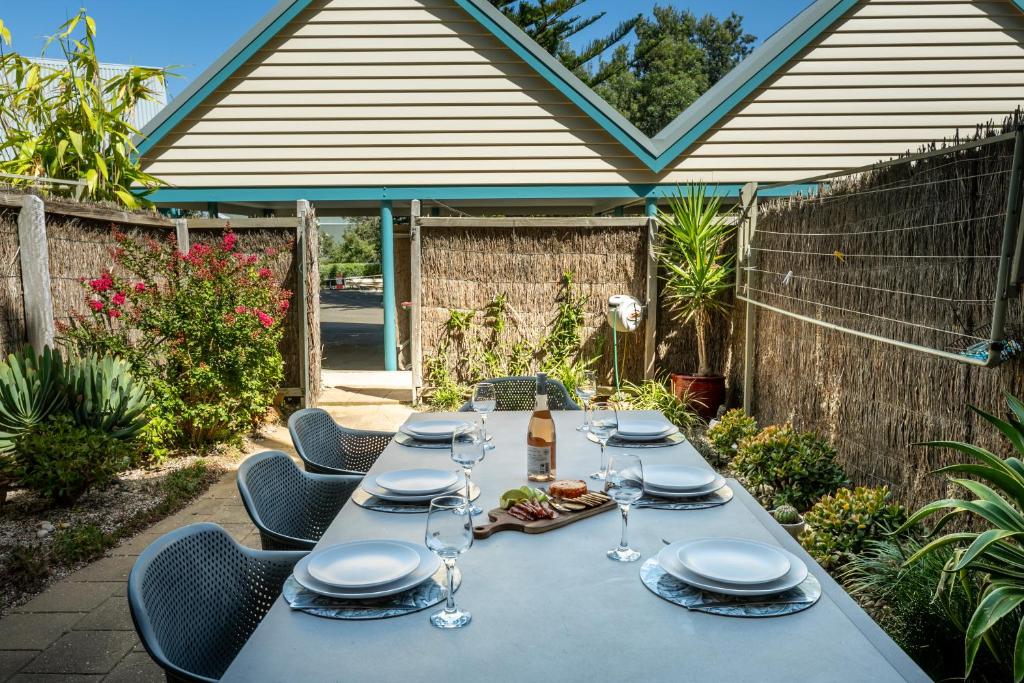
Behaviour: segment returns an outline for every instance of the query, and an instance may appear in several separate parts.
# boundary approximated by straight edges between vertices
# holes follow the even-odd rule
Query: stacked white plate
[[[395,502],[405,502],[410,503],[427,502],[438,496],[463,493],[466,483],[465,476],[460,472],[439,469],[418,468],[414,469],[397,470],[365,477],[361,484],[363,490],[380,499]]]
[[[625,441],[645,442],[661,440],[679,432],[678,427],[661,418],[647,418],[624,416],[621,412],[616,432],[617,437]]]
[[[403,541],[381,540],[365,540],[344,543],[314,551],[299,561],[294,568],[294,577],[298,583],[309,590],[322,595],[343,599],[373,599],[406,591],[429,579],[439,568],[441,560],[424,546]]]
[[[464,421],[453,419],[428,419],[404,424],[400,427],[401,431],[412,438],[422,441],[452,441],[455,430],[468,424]]]
[[[700,467],[676,465],[652,465],[644,467],[644,488],[646,493],[657,497],[675,499],[697,498],[709,495],[726,485],[726,479],[707,467]]]
[[[807,567],[799,558],[782,548],[752,540],[733,538],[705,538],[674,543],[662,549],[658,556],[659,563],[664,570],[678,580],[701,589],[728,595],[752,597],[781,593],[798,585],[808,576]]]

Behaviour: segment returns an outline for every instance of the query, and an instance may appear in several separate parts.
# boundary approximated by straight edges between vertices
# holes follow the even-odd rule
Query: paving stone
[[[8,683],[84,683],[103,680],[103,675],[80,675],[58,674],[32,673],[19,673],[10,679]]]
[[[96,608],[109,597],[124,591],[125,582],[75,582],[67,580],[63,580],[49,588],[43,593],[16,610],[16,612],[87,612]]]
[[[45,650],[84,616],[80,613],[48,613],[28,614],[12,613],[0,620],[0,646],[7,650]]]
[[[17,651],[10,651],[4,650],[0,652],[0,682],[6,681],[23,667],[27,663],[37,656],[38,652],[25,650]]]
[[[129,556],[110,556],[96,561],[68,577],[68,580],[79,582],[91,581],[126,581],[136,558]]]
[[[136,641],[135,633],[124,631],[73,631],[64,635],[23,669],[27,673],[96,674],[107,674],[131,650]]]
[[[163,670],[155,664],[147,653],[139,653],[133,651],[124,658],[105,679],[105,683],[161,683],[166,680]]]
[[[85,616],[74,624],[74,630],[111,630],[134,631],[134,626],[126,597],[114,596],[107,599],[102,605]]]

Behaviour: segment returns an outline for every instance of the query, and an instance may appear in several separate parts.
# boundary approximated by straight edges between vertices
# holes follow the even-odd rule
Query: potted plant
[[[806,527],[806,522],[794,506],[788,505],[782,505],[771,512],[774,519],[796,540]]]
[[[670,212],[660,214],[660,235],[657,253],[664,272],[665,293],[674,309],[678,321],[694,325],[699,366],[695,375],[673,374],[670,379],[678,396],[690,395],[694,402],[694,406],[706,420],[715,416],[725,397],[725,380],[722,375],[714,373],[709,359],[708,340],[714,316],[726,313],[728,308],[722,296],[733,286],[733,256],[722,251],[734,230],[734,219],[722,212],[719,198],[707,195],[705,186],[698,186],[685,193],[681,192],[669,199]]]

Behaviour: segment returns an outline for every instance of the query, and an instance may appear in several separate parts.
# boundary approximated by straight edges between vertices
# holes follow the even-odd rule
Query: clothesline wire
[[[832,252],[810,252],[774,249],[757,247],[750,247],[750,250],[763,252],[793,254],[797,255],[829,257],[838,259],[853,258],[916,259],[1000,259],[1000,255],[915,255],[893,254],[852,254]]]
[[[758,229],[755,234],[760,233],[774,235],[809,237],[845,236],[899,232],[954,225],[997,218],[1005,216],[1005,211],[1000,213],[943,222],[877,230],[870,230],[846,232],[821,232],[817,233],[811,232],[809,233],[765,230]],[[885,218],[888,216],[881,216],[877,219]]]
[[[771,296],[776,296],[814,306],[818,306],[850,314],[859,315],[894,323],[918,328],[950,335],[982,341],[989,341],[985,338],[914,322],[888,317],[824,303],[787,295],[777,292],[752,288],[747,288],[748,292],[763,294]]]
[[[770,275],[774,275],[784,277],[788,276],[796,279],[855,288],[907,296],[923,298],[953,303],[960,303],[989,304],[993,303],[993,299],[959,299],[891,289],[845,282],[829,280],[798,275],[790,273],[783,273],[751,267],[747,267],[743,270]]]
[[[874,194],[896,190],[912,189],[953,182],[959,182],[1009,173],[1011,169],[1002,169],[1002,170],[965,176],[961,176],[906,185],[886,187],[886,186],[877,187],[867,190],[824,196],[815,199],[815,203],[822,204],[840,200],[844,200],[859,196]]]

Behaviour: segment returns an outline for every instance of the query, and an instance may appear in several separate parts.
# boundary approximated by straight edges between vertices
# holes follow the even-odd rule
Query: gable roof
[[[739,105],[754,90],[772,77],[789,61],[843,16],[859,0],[816,0],[757,48],[735,68],[693,103],[653,139],[644,134],[486,0],[452,0],[482,25],[654,172],[660,172],[691,147],[698,139]],[[281,0],[277,5],[154,118],[142,131],[144,138],[138,145],[140,155],[152,148],[294,18],[311,4],[312,0]],[[1024,0],[1011,0],[1015,6],[1024,11]]]

